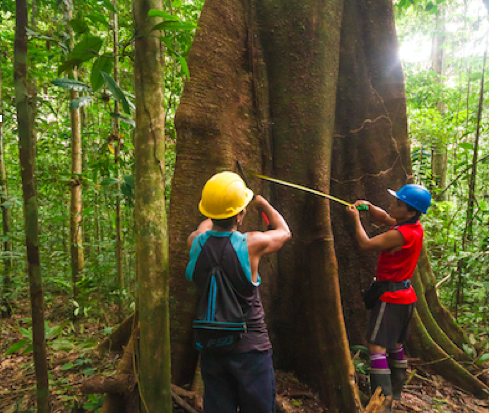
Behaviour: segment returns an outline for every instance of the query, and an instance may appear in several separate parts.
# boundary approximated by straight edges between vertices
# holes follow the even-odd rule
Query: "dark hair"
[[[213,223],[214,224],[224,229],[231,229],[236,223],[237,215],[236,215],[229,218],[223,219],[211,219]]]
[[[406,204],[409,212],[414,212],[416,213],[414,217],[411,219],[415,220],[419,220],[422,214],[422,212],[415,208],[407,204]]]

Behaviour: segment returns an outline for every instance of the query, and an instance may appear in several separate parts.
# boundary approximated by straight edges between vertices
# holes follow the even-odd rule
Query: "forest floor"
[[[51,305],[46,305],[48,356],[52,412],[56,413],[75,412],[80,413],[85,411],[96,413],[103,401],[103,396],[95,395],[82,395],[79,388],[85,379],[97,374],[113,374],[120,358],[120,354],[107,354],[100,356],[93,351],[94,346],[108,335],[112,330],[106,326],[117,326],[115,308],[101,312],[102,316],[98,318],[81,318],[78,324],[78,334],[74,337],[70,321],[59,323],[59,320],[67,320],[71,311],[69,300],[62,296],[58,296]],[[0,413],[35,412],[35,377],[29,333],[29,302],[21,302],[11,318],[2,320],[0,332]],[[489,412],[489,401],[480,400],[425,370],[418,369],[412,377],[394,411],[399,412]],[[278,411],[289,412],[319,413],[328,411],[315,393],[299,381],[292,374],[276,371],[277,381]],[[9,355],[4,355],[16,342],[21,348]],[[365,387],[366,376],[358,375],[360,388]],[[184,412],[176,404],[173,412]]]

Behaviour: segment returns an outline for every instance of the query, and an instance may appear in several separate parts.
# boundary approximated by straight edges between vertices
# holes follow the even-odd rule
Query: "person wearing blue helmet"
[[[372,309],[367,335],[371,363],[370,380],[372,391],[380,386],[385,396],[384,411],[391,412],[392,400],[400,400],[402,388],[406,380],[407,359],[405,359],[402,345],[408,338],[409,328],[417,298],[410,281],[412,277],[422,248],[423,230],[419,220],[420,216],[426,213],[431,203],[431,194],[424,187],[414,184],[403,185],[399,191],[387,190],[394,197],[388,212],[364,200],[356,201],[354,205],[347,207],[347,212],[355,221],[355,236],[360,248],[364,250],[381,252],[379,257],[374,281],[366,294],[365,300],[368,308]],[[371,238],[367,234],[361,222],[358,209],[358,205],[367,205],[371,217],[379,223],[388,225],[390,229],[386,232]]]

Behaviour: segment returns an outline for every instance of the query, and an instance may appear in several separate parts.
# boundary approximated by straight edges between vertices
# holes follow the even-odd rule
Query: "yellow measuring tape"
[[[249,174],[259,178],[265,180],[287,186],[307,192],[338,202],[346,206],[351,206],[352,204],[342,200],[335,197],[307,187],[295,184],[285,181],[258,174],[251,173]]]

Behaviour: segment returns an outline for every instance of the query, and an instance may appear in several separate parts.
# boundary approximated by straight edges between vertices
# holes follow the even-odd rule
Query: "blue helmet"
[[[394,196],[398,199],[413,207],[419,211],[426,214],[428,208],[431,204],[431,195],[425,187],[415,184],[408,184],[403,186],[400,190],[396,192],[392,190],[388,189],[389,193]]]

